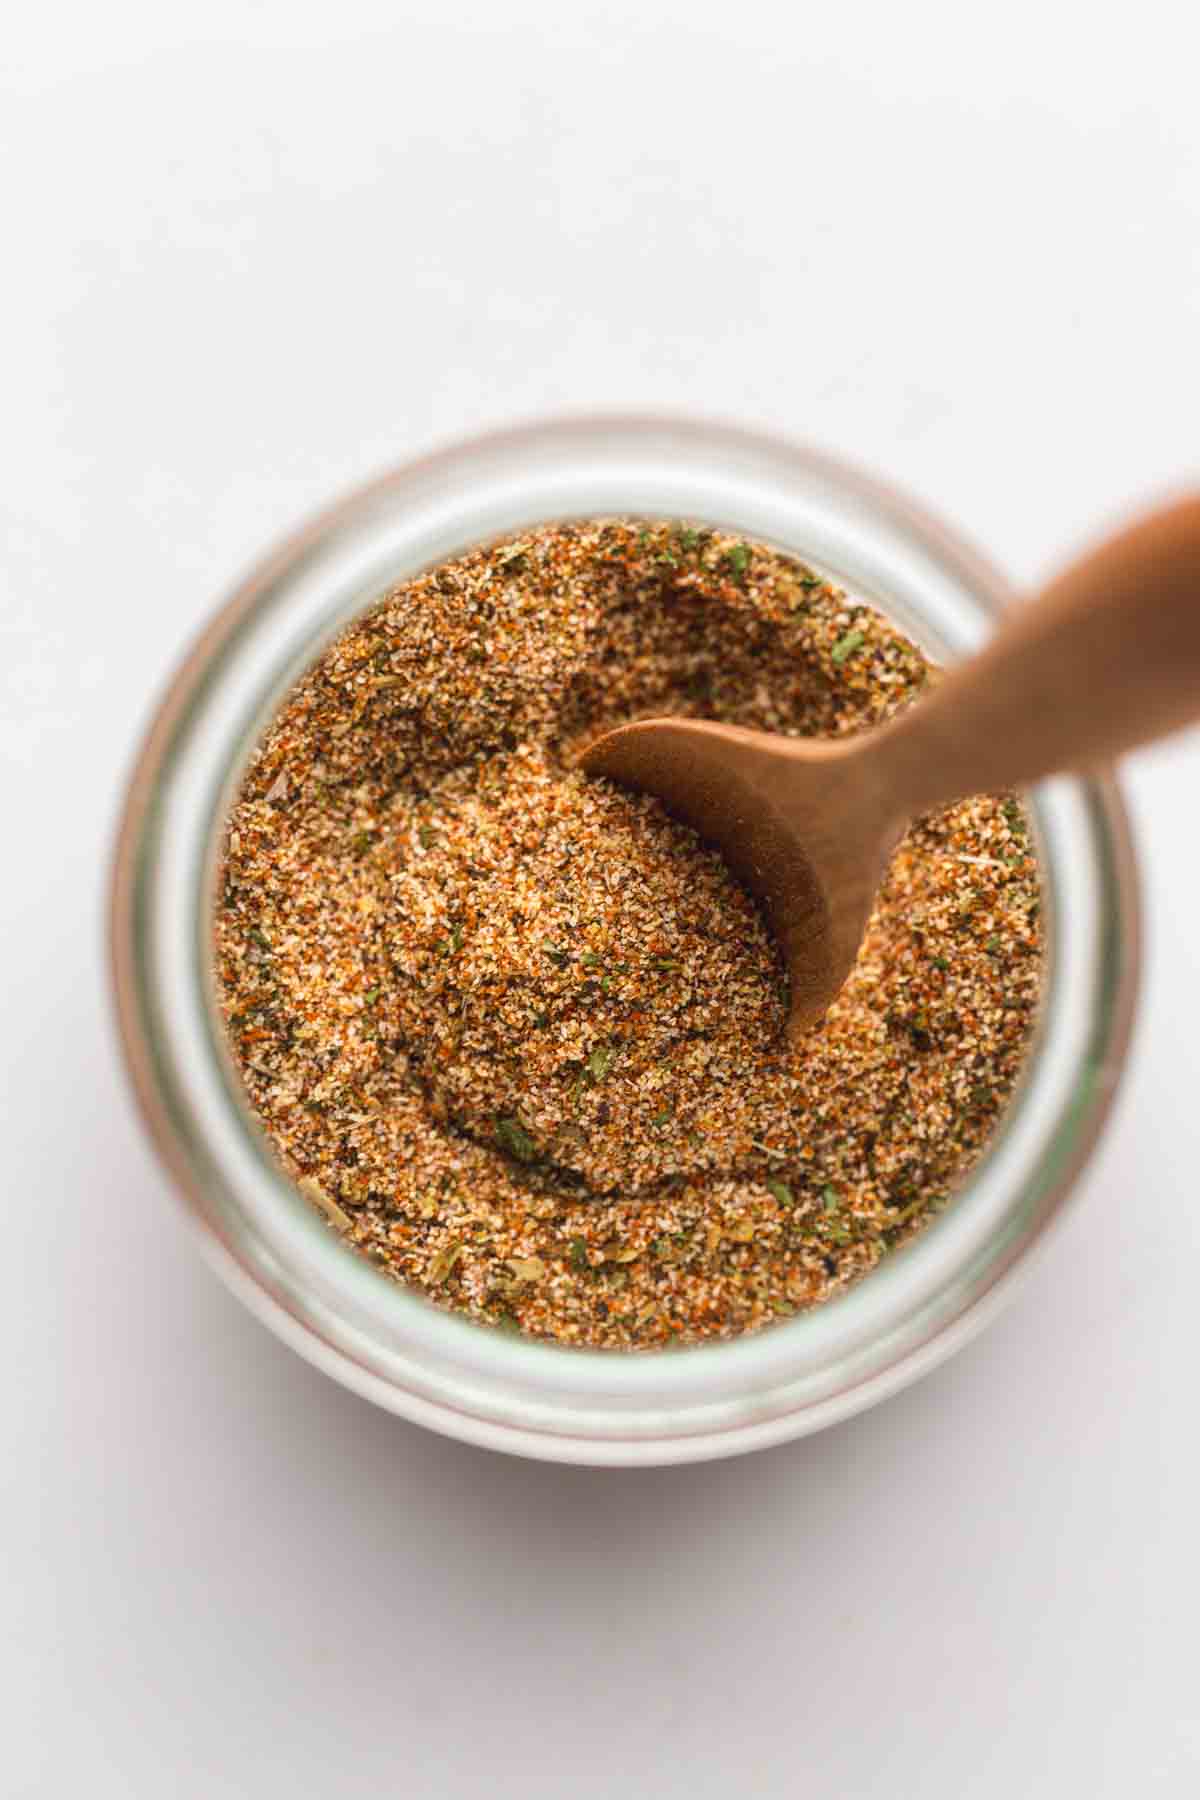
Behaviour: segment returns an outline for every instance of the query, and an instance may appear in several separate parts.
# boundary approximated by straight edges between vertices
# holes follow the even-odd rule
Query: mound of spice
[[[687,525],[606,520],[554,526],[470,554],[401,586],[349,628],[293,690],[257,748],[230,820],[216,918],[218,989],[248,1099],[282,1164],[338,1231],[391,1275],[478,1319],[570,1344],[635,1348],[731,1336],[821,1302],[862,1276],[940,1211],[980,1151],[1012,1090],[1034,1025],[1040,981],[1039,880],[1023,813],[1011,796],[974,800],[918,821],[896,853],[851,979],[822,1022],[789,1048],[783,967],[756,907],[713,852],[651,800],[578,773],[578,749],[614,722],[649,713],[685,713],[801,735],[838,735],[877,722],[915,696],[930,674],[921,653],[882,618],[779,552]]]

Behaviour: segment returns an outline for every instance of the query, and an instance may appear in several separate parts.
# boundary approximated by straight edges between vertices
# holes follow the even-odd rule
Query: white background
[[[133,1119],[114,1052],[102,963],[102,891],[118,789],[156,688],[215,598],[281,529],[379,467],[486,423],[597,404],[698,409],[829,445],[905,485],[1029,581],[1132,500],[1200,474],[1200,108],[1195,41],[1185,5],[731,4],[645,0],[198,4],[20,7],[6,33],[0,101],[0,431],[0,732],[5,864],[0,890],[5,1227],[0,1275],[4,1384],[0,1532],[0,1791],[14,1796],[213,1800],[229,1796],[803,1796],[821,1800],[1194,1796],[1200,1786],[1196,1621],[1200,1567],[1200,1293],[1196,738],[1140,758],[1128,769],[1148,875],[1148,967],[1137,1052],[1116,1118],[1077,1207],[999,1325],[917,1389],[825,1436],[742,1461],[646,1473],[553,1468],[476,1452],[395,1421],[330,1384],[253,1323],[202,1266]]]

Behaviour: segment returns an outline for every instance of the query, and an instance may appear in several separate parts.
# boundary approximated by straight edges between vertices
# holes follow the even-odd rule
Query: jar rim
[[[880,605],[937,654],[959,655],[984,638],[1010,594],[995,567],[908,497],[828,454],[710,420],[605,414],[541,421],[472,437],[396,468],[304,523],[251,571],[206,626],[177,671],[142,742],[127,790],[113,864],[110,915],[113,985],[121,1044],[142,1115],[218,1271],[268,1325],[327,1373],[391,1410],[467,1441],[555,1460],[647,1464],[726,1455],[808,1432],[862,1409],[936,1364],[986,1323],[1062,1210],[1105,1120],[1129,1042],[1141,954],[1135,859],[1125,807],[1112,775],[1046,782],[1029,795],[1049,898],[1046,985],[1041,1022],[1019,1087],[988,1147],[940,1218],[852,1288],[819,1308],[735,1339],[677,1350],[591,1351],[511,1337],[439,1308],[385,1276],[328,1229],[277,1166],[248,1114],[224,1046],[210,986],[211,883],[220,828],[245,757],[279,699],[324,643],[392,584],[481,541],[549,519],[613,514],[699,517],[802,555],[859,597]]]

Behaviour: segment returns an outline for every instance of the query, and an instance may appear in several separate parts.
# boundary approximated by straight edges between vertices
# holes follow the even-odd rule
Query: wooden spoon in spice
[[[1083,772],[1200,718],[1200,497],[1193,497],[1146,516],[1072,565],[1009,616],[980,655],[947,673],[928,694],[885,725],[843,741],[798,740],[717,723],[665,718],[634,722],[605,734],[583,753],[582,768],[652,794],[721,850],[732,869],[763,903],[783,952],[790,979],[789,1032],[794,1036],[820,1018],[850,973],[890,854],[914,817],[969,796],[1024,785],[1059,771]]]

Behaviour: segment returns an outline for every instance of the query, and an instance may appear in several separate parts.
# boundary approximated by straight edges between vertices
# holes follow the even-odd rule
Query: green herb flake
[[[652,1117],[651,1124],[655,1126],[661,1126],[670,1120],[673,1115],[673,1110],[672,1106],[668,1104]]]
[[[852,629],[844,634],[834,645],[831,652],[831,660],[836,665],[841,665],[865,643],[865,633],[859,629]]]
[[[452,1241],[437,1252],[431,1260],[426,1272],[426,1280],[433,1286],[442,1284],[448,1277],[462,1256],[464,1247],[460,1241]]]
[[[360,857],[371,847],[374,835],[371,831],[364,830],[357,833],[351,840],[351,850],[355,856]]]
[[[836,1188],[831,1184],[827,1184],[823,1190],[822,1196],[825,1213],[836,1213],[839,1207],[840,1201]]]
[[[738,543],[725,553],[725,559],[736,581],[743,583],[750,564],[751,556],[750,546],[743,541]]]
[[[1028,831],[1026,820],[1017,801],[1011,798],[1005,800],[1002,805],[1002,810],[1011,835],[1017,841],[1022,844],[1027,841]]]
[[[369,1007],[374,1005],[382,993],[382,987],[377,985],[368,991],[364,997],[364,1005]]]
[[[451,947],[454,951],[458,951],[462,946],[464,934],[462,924],[456,924],[450,934],[450,943]]]
[[[679,530],[679,542],[685,551],[694,550],[699,544],[700,540],[699,533],[691,527],[685,527]]]
[[[588,967],[597,967],[602,966],[604,959],[598,954],[592,951],[585,951],[581,957],[581,962]]]
[[[670,971],[677,970],[680,966],[678,961],[667,958],[649,958],[647,966],[652,969],[662,971]]]
[[[520,1162],[528,1164],[537,1161],[539,1153],[537,1144],[516,1116],[496,1119],[496,1134],[501,1146]]]
[[[593,1082],[598,1082],[604,1078],[612,1064],[616,1052],[610,1046],[602,1045],[595,1048],[589,1057],[585,1066],[587,1074]]]
[[[437,833],[430,825],[420,825],[417,831],[418,840],[423,848],[427,849],[432,847],[437,840]]]
[[[789,1185],[785,1182],[775,1179],[768,1179],[765,1183],[767,1190],[780,1205],[792,1206],[794,1202],[794,1195]]]
[[[591,1268],[586,1243],[583,1237],[577,1236],[570,1240],[570,1260],[573,1267],[580,1272],[586,1272]]]

